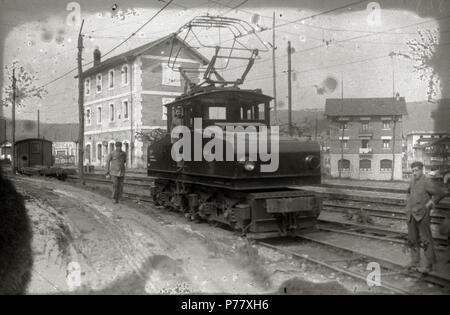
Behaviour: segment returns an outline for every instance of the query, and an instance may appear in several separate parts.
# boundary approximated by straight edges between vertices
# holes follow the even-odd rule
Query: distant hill
[[[329,123],[325,117],[323,109],[306,109],[304,110],[296,110],[292,111],[292,119],[293,125],[300,127],[304,133],[309,135],[314,136],[316,131],[316,125],[317,127],[317,134],[320,135],[326,132],[329,127]],[[280,127],[285,127],[288,123],[288,110],[278,110],[277,113],[278,120],[275,123],[274,114],[271,110],[271,125],[280,125]]]
[[[408,115],[404,120],[403,129],[404,134],[416,132],[443,132],[450,133],[450,99],[442,99],[438,104],[427,102],[411,102],[406,104]]]
[[[51,141],[74,141],[78,139],[78,124],[72,123],[65,124],[41,123],[40,126],[40,136]],[[30,120],[16,120],[16,141],[28,138],[33,138],[37,137],[37,122]],[[12,125],[11,120],[7,119],[6,122],[6,137],[8,141],[11,141],[11,131]]]

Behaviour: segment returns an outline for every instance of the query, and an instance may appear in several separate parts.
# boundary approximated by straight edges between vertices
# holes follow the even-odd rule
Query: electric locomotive
[[[220,55],[221,47],[214,46],[215,53],[206,70],[201,84],[192,84],[186,69],[178,68],[186,83],[184,94],[167,104],[167,130],[160,133],[148,146],[147,159],[148,176],[156,177],[151,192],[154,203],[184,213],[188,218],[220,223],[254,237],[294,235],[304,229],[314,228],[321,209],[321,200],[314,193],[301,189],[302,185],[321,184],[320,155],[320,145],[313,141],[301,141],[292,137],[278,136],[277,127],[270,124],[270,102],[273,98],[263,94],[261,90],[239,89],[258,54],[258,50],[252,50],[249,57],[243,59],[242,54],[236,58],[249,60],[248,64],[241,78],[233,81],[226,81],[216,71],[216,60],[224,57]],[[206,16],[195,19],[181,29],[190,32],[193,27],[217,25],[223,28],[234,25],[233,31],[245,23],[234,19]],[[234,57],[227,55],[227,61]]]

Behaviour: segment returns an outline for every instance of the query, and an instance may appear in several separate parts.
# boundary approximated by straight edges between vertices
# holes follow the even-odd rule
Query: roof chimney
[[[98,65],[99,63],[100,65],[101,59],[101,53],[98,47],[94,50],[93,54],[94,66],[94,67]]]

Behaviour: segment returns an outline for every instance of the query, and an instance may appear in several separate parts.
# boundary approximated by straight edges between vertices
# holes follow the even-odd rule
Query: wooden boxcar
[[[38,166],[46,166],[50,167],[53,163],[52,152],[52,142],[48,140],[35,138],[30,138],[15,142],[17,143],[15,145],[16,161],[16,165],[18,169],[29,167]]]

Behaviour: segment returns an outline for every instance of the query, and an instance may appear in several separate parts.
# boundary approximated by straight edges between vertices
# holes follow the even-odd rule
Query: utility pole
[[[318,112],[316,112],[315,119],[315,141],[319,140],[318,139]]]
[[[344,158],[344,137],[345,123],[343,119],[345,117],[341,116],[341,122],[340,122],[342,127],[341,144],[341,163],[340,167],[338,162],[339,178],[341,178]],[[343,113],[343,109],[344,95],[343,97],[344,89],[343,74],[341,74],[341,114]]]
[[[40,111],[38,108],[37,113],[37,137],[40,138]]]
[[[78,37],[78,56],[77,60],[78,64],[78,99],[79,121],[79,134],[78,141],[79,145],[78,156],[78,167],[80,182],[84,186],[84,171],[83,167],[84,143],[84,87],[82,75],[82,58],[83,42],[82,29],[84,24],[84,20],[83,18],[81,25]]]
[[[12,145],[11,143],[12,157],[12,173],[16,175],[16,166],[17,168],[16,162],[15,141],[15,119],[16,103],[15,105],[16,97],[16,85],[15,70],[13,67],[12,82],[13,95],[12,104]]]
[[[396,97],[395,92],[395,69],[394,56],[396,56],[396,52],[395,54],[393,51],[389,53],[390,58],[391,56],[392,68],[392,93],[394,99]]]
[[[277,113],[277,101],[276,82],[276,62],[275,55],[276,45],[275,40],[276,42],[275,31],[275,12],[273,12],[273,24],[272,31],[273,29],[272,50],[272,55],[273,75],[273,87],[274,107],[274,120],[276,124],[278,120]]]
[[[395,180],[394,179],[395,158],[395,154],[396,138],[396,124],[397,120],[396,116],[393,116],[393,133],[392,150],[392,166],[391,171],[392,169],[391,176],[391,181]],[[394,100],[395,102],[395,99]]]
[[[288,125],[289,135],[292,136],[292,95],[291,76],[291,54],[292,52],[291,47],[291,43],[292,42],[288,41],[288,89]]]

